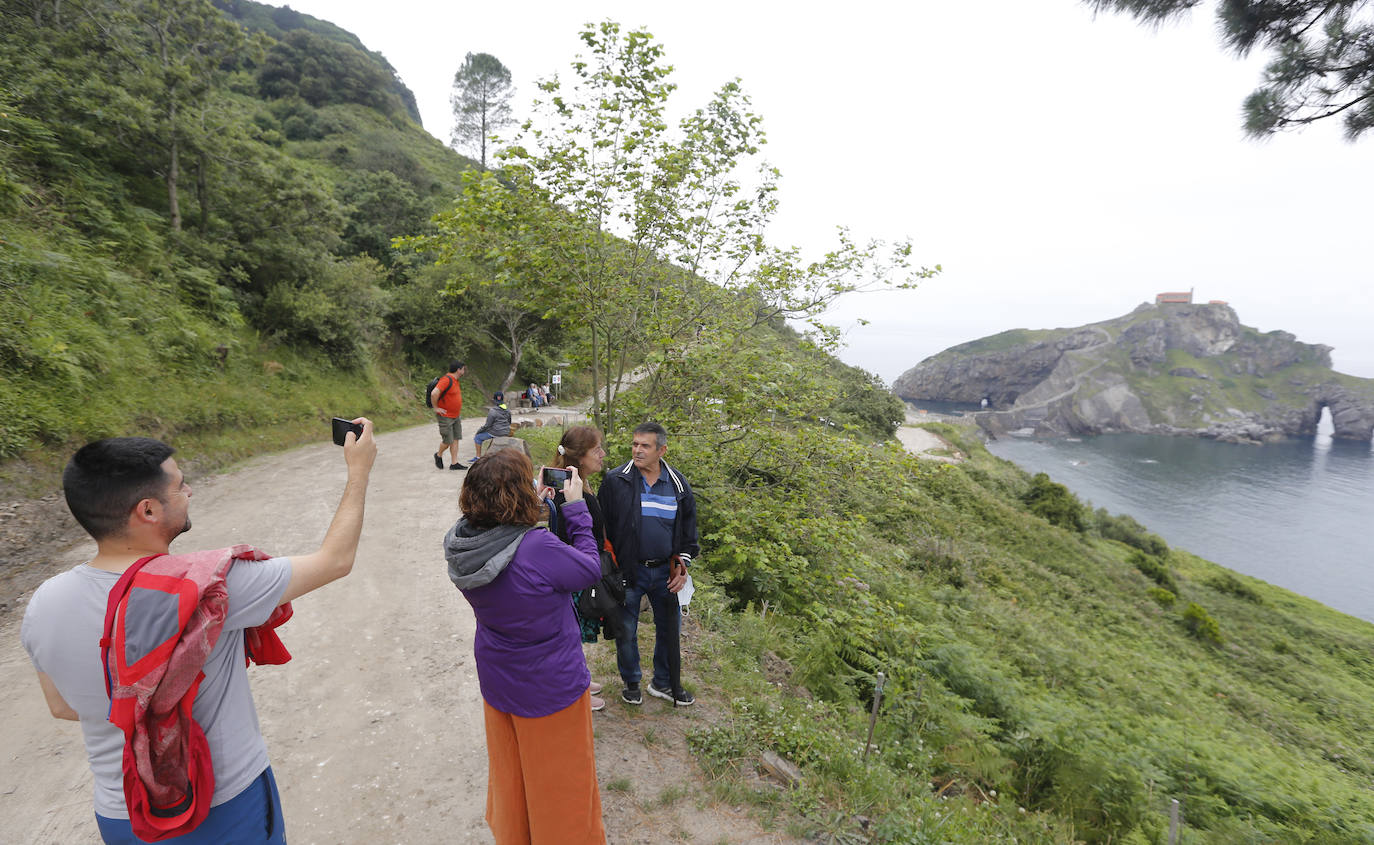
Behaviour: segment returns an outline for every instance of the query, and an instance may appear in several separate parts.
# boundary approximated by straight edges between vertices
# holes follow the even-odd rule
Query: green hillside
[[[690,467],[703,497],[711,589],[700,590],[698,617],[709,632],[695,674],[703,684],[723,685],[733,718],[698,733],[695,744],[708,766],[732,784],[721,793],[769,812],[799,810],[846,842],[1165,842],[1170,799],[1180,800],[1191,842],[1374,842],[1374,747],[1367,704],[1374,692],[1374,627],[1170,547],[1128,518],[1087,511],[1062,487],[989,455],[971,434],[943,429],[972,459],[960,466],[913,460],[889,445],[827,444],[826,460],[794,466],[784,494],[773,488],[766,504],[730,487],[714,469],[734,458],[676,449],[678,466]],[[755,765],[766,748],[803,763],[804,786],[782,797],[770,789],[744,790],[729,775]],[[887,678],[869,762],[859,761],[878,671]]]
[[[167,438],[205,467],[321,437],[326,416],[363,412],[390,425],[425,422],[416,391],[449,356],[471,358],[475,391],[538,378],[561,359],[584,396],[637,368],[644,378],[595,407],[615,453],[641,418],[662,420],[699,499],[703,548],[685,674],[704,704],[723,714],[692,734],[692,747],[720,797],[798,835],[832,843],[1163,842],[1169,801],[1182,802],[1189,842],[1374,842],[1374,744],[1367,704],[1374,696],[1374,627],[1193,557],[1126,518],[1087,510],[1059,485],[991,457],[967,431],[941,428],[971,460],[959,465],[918,462],[891,438],[903,408],[879,380],[834,358],[836,334],[817,317],[855,278],[906,286],[937,271],[909,267],[910,247],[841,242],[813,261],[764,241],[777,173],[762,165],[762,187],[743,192],[733,173],[763,145],[760,120],[735,82],[678,124],[682,140],[660,140],[667,74],[651,37],[604,23],[581,34],[588,57],[546,106],[592,128],[590,145],[557,131],[511,151],[498,173],[482,174],[417,126],[412,98],[390,68],[349,34],[314,18],[241,1],[173,3],[167,60],[151,48],[149,2],[105,0],[81,16],[54,2],[0,4],[0,482],[10,498],[48,493],[71,446],[96,436],[139,432]],[[764,750],[798,764],[802,782],[778,789],[755,777]],[[640,97],[581,98],[573,84],[582,72],[609,91],[633,78]],[[1049,336],[1022,331],[987,340],[982,351],[1005,352]],[[596,145],[599,122],[633,130],[636,144]],[[878,671],[886,677],[871,751],[863,753]],[[557,430],[531,433],[538,459],[550,458]]]
[[[213,0],[215,6],[250,32],[261,32],[291,49],[291,58],[317,59],[327,56],[336,61],[350,62],[372,79],[354,90],[364,92],[369,99],[385,104],[387,94],[394,95],[408,117],[418,125],[422,122],[413,93],[399,78],[394,69],[380,53],[368,50],[357,36],[330,23],[296,11],[287,6],[276,7],[245,0]],[[299,93],[300,69],[287,61],[279,61],[276,83],[280,85],[283,78],[290,78],[296,86],[294,93]],[[313,90],[318,91],[321,98],[337,97],[340,92],[334,89],[333,80],[318,78]],[[308,73],[306,91],[312,90]]]
[[[421,420],[415,393],[430,371],[453,355],[473,356],[478,390],[501,374],[501,353],[458,325],[463,309],[450,306],[453,321],[435,320],[448,276],[391,250],[390,238],[423,230],[429,217],[450,202],[468,162],[417,125],[413,97],[385,63],[336,26],[294,12],[245,2],[227,4],[257,35],[239,28],[206,3],[179,3],[169,21],[170,59],[161,62],[149,45],[156,34],[140,2],[108,2],[84,15],[51,3],[9,4],[0,19],[0,241],[0,457],[43,465],[72,442],[135,429],[178,439],[189,454],[209,465],[264,447],[317,438],[319,422],[334,414],[370,413],[383,420]],[[0,474],[15,484],[31,476],[12,467]],[[23,482],[17,492],[44,492]]]

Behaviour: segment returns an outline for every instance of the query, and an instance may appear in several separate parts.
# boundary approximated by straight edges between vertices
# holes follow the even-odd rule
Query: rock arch
[[[1359,396],[1339,385],[1323,385],[1314,392],[1310,426],[1310,431],[1304,430],[1303,434],[1315,434],[1323,406],[1330,410],[1334,430],[1333,437],[1370,442],[1374,437],[1374,402]]]

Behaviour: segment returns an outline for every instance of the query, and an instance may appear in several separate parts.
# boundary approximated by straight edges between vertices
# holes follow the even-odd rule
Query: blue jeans
[[[177,845],[282,845],[286,843],[280,798],[270,765],[261,775],[239,794],[225,803],[212,807],[206,819],[190,833],[160,841]],[[142,845],[143,841],[134,835],[129,820],[103,817],[97,814],[96,819],[100,834],[106,845]]]
[[[655,640],[652,681],[655,687],[668,691],[675,691],[681,687],[680,643],[680,608],[677,596],[668,590],[669,564],[649,568],[637,563],[631,567],[631,577],[627,579],[623,635],[616,641],[618,670],[626,686],[637,686],[642,678],[637,633],[641,595],[648,595],[655,623]]]

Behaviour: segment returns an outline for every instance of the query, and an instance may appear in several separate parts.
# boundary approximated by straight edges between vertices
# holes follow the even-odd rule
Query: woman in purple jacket
[[[569,607],[571,592],[591,586],[600,576],[599,558],[580,478],[574,469],[564,488],[563,517],[573,540],[570,546],[535,524],[545,515],[529,459],[518,450],[507,449],[486,456],[467,473],[459,503],[464,515],[443,539],[450,577],[473,608],[477,623],[474,649],[484,708],[489,764],[487,820],[498,845],[565,843],[572,845],[606,843],[594,759],[588,671],[582,652],[580,630]]]

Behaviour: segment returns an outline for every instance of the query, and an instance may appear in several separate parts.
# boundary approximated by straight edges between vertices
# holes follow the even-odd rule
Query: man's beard
[[[166,541],[169,544],[181,535],[187,532],[191,529],[192,523],[188,514],[184,523],[178,530],[172,531]]]

